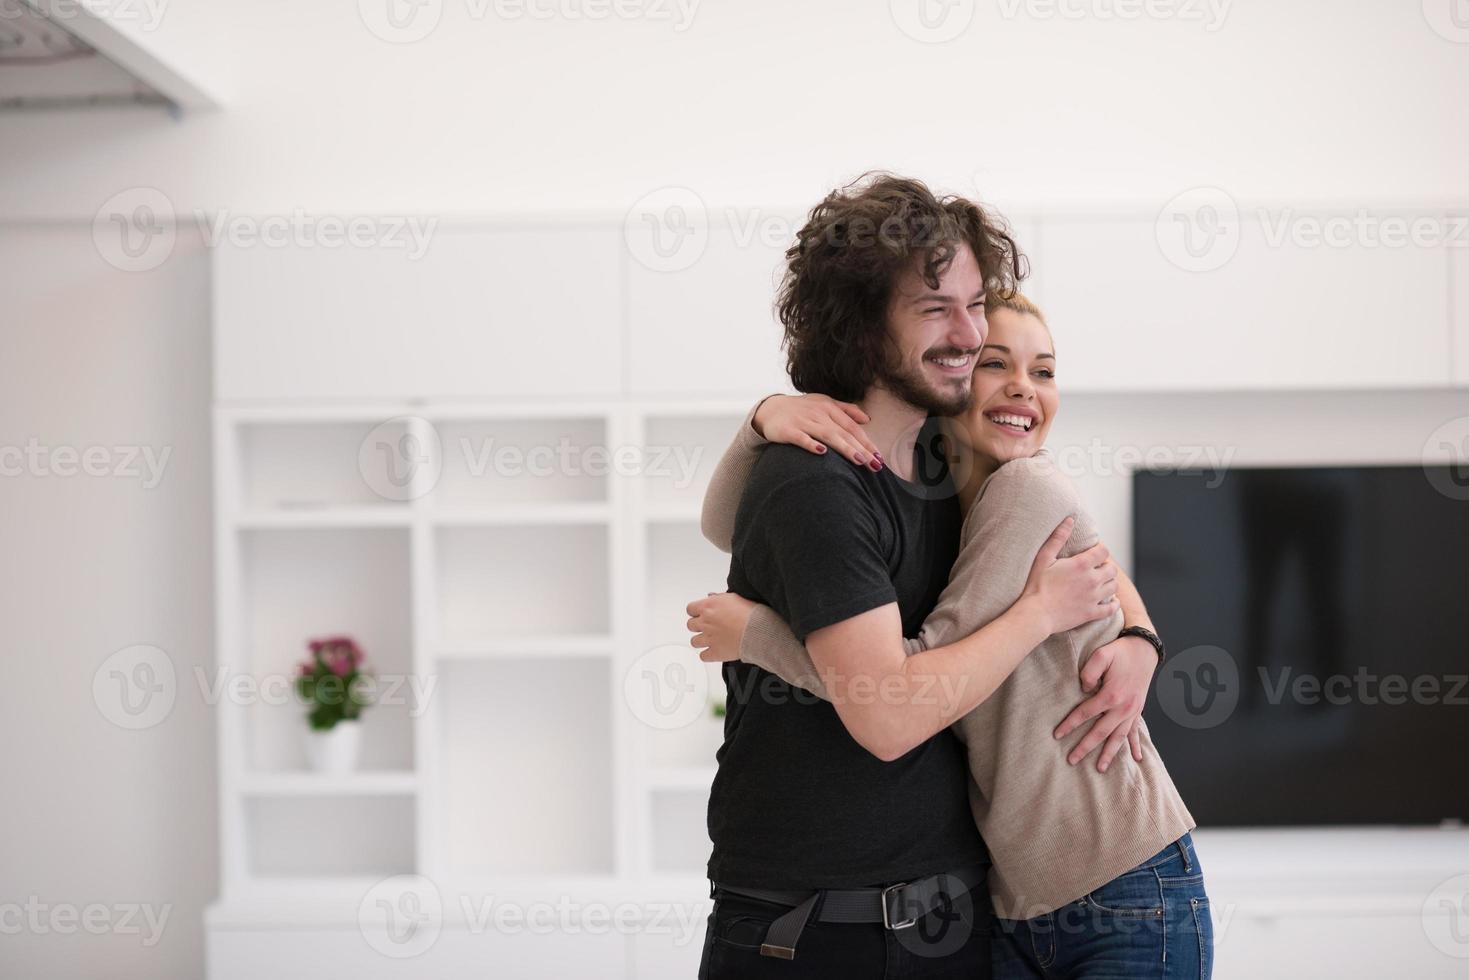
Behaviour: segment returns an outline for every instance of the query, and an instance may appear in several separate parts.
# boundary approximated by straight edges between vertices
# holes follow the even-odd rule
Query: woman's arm
[[[1048,573],[1065,562],[1088,562],[1105,551],[1050,562],[1065,547],[1074,554],[1096,536],[1088,518],[1080,534],[1056,527],[1078,510],[1075,492],[1047,460],[1008,463],[990,481],[965,526],[965,538],[949,584],[923,628],[920,641],[908,641],[910,650],[927,645],[885,676],[872,678],[832,676],[819,670],[785,623],[765,607],[729,608],[739,598],[721,595],[689,605],[695,646],[710,646],[703,660],[734,659],[728,648],[717,650],[712,642],[746,615],[738,656],[842,706],[860,691],[878,693],[864,709],[880,718],[883,742],[905,752],[987,699],[1030,651],[1050,635],[1114,613],[1115,600],[1099,605],[1094,594],[1082,616],[1040,626],[1035,611],[1061,599],[1041,586]],[[1035,555],[1053,536],[1057,538],[1052,555]],[[1109,571],[1097,578],[1109,590],[1116,588]],[[849,644],[860,642],[860,637],[845,637]]]
[[[829,445],[855,464],[881,467],[880,454],[860,425],[870,419],[860,407],[821,395],[786,396],[776,394],[760,400],[745,417],[734,438],[717,465],[703,500],[700,529],[705,538],[726,554],[731,551],[736,511],[751,471],[763,447],[770,442],[791,443],[814,453],[825,452]]]
[[[702,535],[724,553],[731,553],[736,509],[752,469],[766,440],[754,427],[754,420],[760,408],[772,396],[768,396],[753,407],[742,422],[733,440],[719,460],[703,499],[700,523]]]
[[[1143,726],[1142,711],[1159,662],[1156,650],[1146,641],[1134,636],[1117,638],[1093,651],[1083,666],[1080,677],[1082,690],[1091,695],[1068,714],[1052,733],[1058,741],[1089,720],[1096,718],[1086,736],[1072,749],[1067,761],[1076,765],[1100,745],[1102,749],[1097,761],[1098,771],[1105,771],[1125,741],[1129,745],[1134,759],[1142,761],[1140,733]],[[1137,589],[1128,576],[1119,569],[1117,594],[1126,626],[1140,626],[1155,632]]]

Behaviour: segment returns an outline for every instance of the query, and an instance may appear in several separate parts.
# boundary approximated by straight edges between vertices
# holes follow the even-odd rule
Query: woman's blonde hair
[[[986,293],[986,309],[991,311],[997,309],[1004,309],[1021,314],[1033,316],[1049,329],[1045,316],[1037,305],[1025,295],[1017,290],[1010,290],[992,289]]]

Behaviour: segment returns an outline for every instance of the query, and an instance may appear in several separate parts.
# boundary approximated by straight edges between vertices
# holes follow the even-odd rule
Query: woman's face
[[[1056,384],[1054,347],[1047,327],[1036,317],[1001,308],[988,313],[989,330],[974,370],[971,408],[960,418],[971,449],[1002,464],[1010,460],[1034,455],[1043,446],[1060,402]]]

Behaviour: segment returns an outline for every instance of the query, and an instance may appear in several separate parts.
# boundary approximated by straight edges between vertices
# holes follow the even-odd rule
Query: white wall
[[[0,318],[0,448],[37,446],[30,464],[6,455],[0,488],[0,657],[6,677],[0,688],[0,869],[7,930],[0,938],[0,976],[13,977],[197,978],[203,962],[202,906],[217,893],[217,830],[213,715],[198,692],[194,670],[211,668],[213,645],[209,401],[208,264],[198,236],[182,235],[170,261],[146,276],[130,276],[101,261],[88,227],[0,226],[0,268],[6,271]],[[178,684],[173,709],[162,724],[130,731],[108,720],[118,702],[93,697],[94,674],[114,652],[138,644],[157,646],[173,660]],[[109,907],[109,921],[126,929],[127,906],[147,906],[167,917],[156,945],[141,915],[142,934],[88,934],[63,917],[97,904]],[[53,452],[107,446],[106,475],[55,475],[73,464]],[[147,447],[162,461],[161,480],[127,475],[127,460],[112,447]],[[14,932],[16,907],[32,898],[44,905],[43,929]]]
[[[0,220],[90,219],[109,197],[135,187],[159,187],[178,212],[460,215],[573,211],[620,214],[654,188],[684,184],[715,209],[805,208],[834,183],[869,167],[893,168],[1015,209],[1160,205],[1186,187],[1217,184],[1242,203],[1469,206],[1469,132],[1455,103],[1469,88],[1469,48],[1434,32],[1420,3],[1236,0],[1219,30],[1180,20],[1133,22],[1003,15],[1009,0],[981,4],[965,33],[947,44],[923,44],[903,34],[882,0],[703,0],[686,31],[665,20],[505,19],[475,0],[442,0],[439,27],[419,43],[389,45],[363,26],[375,0],[328,4],[171,0],[154,27],[123,26],[220,98],[222,111],[175,120],[155,111],[0,114]],[[206,253],[187,234],[164,265],[129,275],[101,261],[86,226],[0,225],[0,444],[172,446],[164,481],[152,491],[121,478],[0,478],[0,654],[10,676],[0,700],[1,880],[47,903],[173,906],[161,943],[149,951],[133,936],[4,936],[0,974],[197,978],[203,962],[199,910],[218,892],[212,718],[190,683],[211,661],[208,280]],[[1238,462],[1328,456],[1411,460],[1429,430],[1463,409],[1452,393],[1330,394],[1070,398],[1055,437],[1080,443],[1239,446]],[[167,722],[139,733],[111,725],[90,695],[93,674],[110,652],[141,642],[167,650],[180,674],[180,696]],[[1119,553],[1128,535],[1124,477],[1101,477],[1084,486]],[[1311,427],[1276,441],[1268,421],[1284,413]],[[1459,295],[1469,295],[1469,267],[1458,261]]]
[[[1081,19],[1045,18],[1045,0],[999,0],[951,5],[974,14],[965,32],[949,43],[922,44],[900,31],[887,0],[693,0],[693,21],[680,32],[677,19],[511,19],[495,15],[520,0],[433,0],[417,5],[438,27],[417,43],[389,44],[368,30],[360,10],[381,21],[389,0],[323,4],[155,0],[162,17],[119,23],[219,98],[223,111],[176,122],[159,112],[0,115],[0,216],[92,215],[111,194],[139,184],[161,188],[180,210],[442,213],[583,210],[622,212],[641,195],[667,184],[689,185],[711,205],[810,204],[834,182],[870,167],[890,167],[1012,206],[1118,202],[1157,204],[1196,184],[1218,184],[1244,202],[1463,203],[1469,132],[1452,105],[1469,87],[1469,48],[1435,32],[1424,9],[1448,11],[1451,0],[1340,3],[1335,0],[1215,0],[1227,12],[1221,27],[1179,18],[1127,21],[1103,17],[1122,0],[1063,0]],[[523,0],[539,9],[583,9],[597,0]],[[618,0],[637,9],[676,10],[675,0]],[[1208,10],[1203,0],[1158,0],[1165,9]]]

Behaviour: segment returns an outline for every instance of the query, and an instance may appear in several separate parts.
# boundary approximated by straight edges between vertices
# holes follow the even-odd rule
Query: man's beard
[[[906,402],[932,415],[952,416],[966,411],[970,405],[972,394],[972,384],[966,384],[960,389],[958,378],[952,387],[936,388],[922,373],[922,368],[912,369],[890,362],[884,365],[878,380],[883,386]],[[967,353],[955,350],[936,352],[942,355]]]

